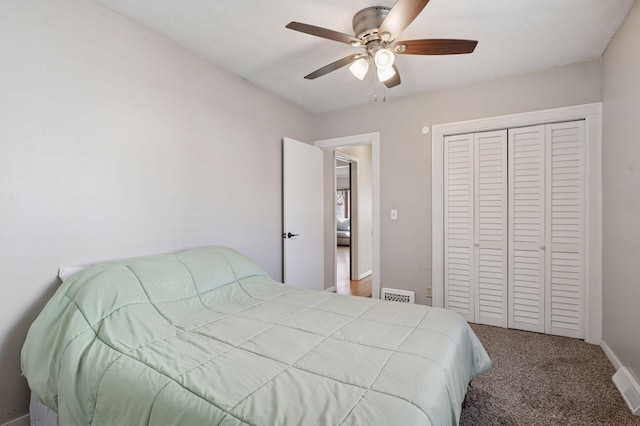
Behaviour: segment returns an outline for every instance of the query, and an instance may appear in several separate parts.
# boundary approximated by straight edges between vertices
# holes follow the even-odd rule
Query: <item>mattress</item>
[[[175,254],[103,263],[78,272],[62,285],[30,328],[22,353],[22,368],[34,395],[58,414],[61,424],[193,425],[212,424],[237,425],[362,424],[457,425],[468,382],[491,366],[490,360],[475,334],[459,315],[449,310],[304,290],[275,282],[257,265],[238,252],[222,247],[207,247]]]

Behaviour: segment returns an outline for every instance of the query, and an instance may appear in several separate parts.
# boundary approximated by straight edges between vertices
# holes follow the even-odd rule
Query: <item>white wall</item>
[[[636,2],[602,58],[604,87],[603,96],[603,263],[603,339],[623,364],[632,370],[636,378],[640,378],[640,336],[638,332],[640,321],[640,212],[640,132],[639,128],[640,106],[640,3]]]
[[[371,132],[381,132],[381,288],[385,286],[416,291],[416,303],[428,303],[425,290],[431,283],[431,135],[425,136],[419,131],[423,126],[559,107],[600,101],[601,74],[599,61],[591,61],[430,93],[370,104],[357,108],[314,115],[314,139],[324,139]],[[388,214],[391,209],[398,209],[398,221],[391,221]]]
[[[311,115],[180,48],[169,41],[87,0],[4,0],[0,18],[0,424],[27,412],[27,382],[20,377],[19,352],[30,324],[57,286],[56,273],[58,265],[84,264],[115,258],[170,252],[199,245],[222,244],[241,250],[257,261],[276,279],[281,279],[281,137],[287,136],[310,141]]]

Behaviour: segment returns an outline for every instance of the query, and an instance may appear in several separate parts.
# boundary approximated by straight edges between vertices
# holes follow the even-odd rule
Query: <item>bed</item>
[[[168,255],[102,263],[77,272],[62,285],[31,326],[22,353],[22,369],[35,398],[57,413],[60,424],[125,425],[320,425],[457,424],[469,381],[490,367],[491,361],[469,325],[456,313],[443,309],[298,289],[273,281],[266,272],[240,253],[226,247],[206,247]]]

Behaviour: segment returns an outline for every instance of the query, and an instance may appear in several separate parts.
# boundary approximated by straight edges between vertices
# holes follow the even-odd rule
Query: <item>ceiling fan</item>
[[[352,20],[355,36],[312,25],[296,22],[290,22],[286,28],[365,49],[365,52],[353,54],[327,65],[307,75],[304,79],[314,79],[348,65],[351,72],[361,80],[367,75],[371,61],[375,64],[378,80],[390,88],[400,85],[401,79],[395,63],[395,54],[436,55],[464,54],[473,52],[478,42],[474,40],[450,39],[426,39],[395,41],[401,33],[419,14],[430,0],[398,0],[392,8],[377,6],[365,8],[356,13]]]

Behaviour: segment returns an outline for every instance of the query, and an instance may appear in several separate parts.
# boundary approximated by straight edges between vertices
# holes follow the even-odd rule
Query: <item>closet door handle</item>
[[[544,250],[547,248],[543,245],[540,245],[540,250]]]
[[[478,243],[477,241],[474,245],[476,246],[474,247],[479,247],[480,245],[479,241]]]

